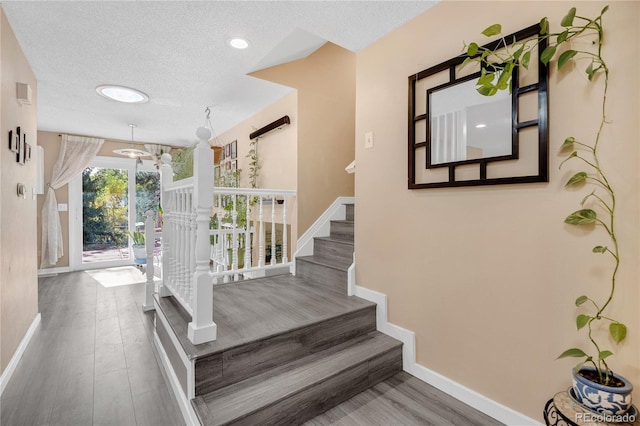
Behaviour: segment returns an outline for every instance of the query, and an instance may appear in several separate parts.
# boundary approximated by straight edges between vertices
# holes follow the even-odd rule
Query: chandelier
[[[138,149],[134,147],[134,128],[137,127],[136,124],[129,124],[131,131],[131,142],[130,147],[126,148],[118,149],[114,150],[113,152],[120,155],[135,159],[140,159],[140,157],[146,157],[151,156],[151,153],[143,150]]]

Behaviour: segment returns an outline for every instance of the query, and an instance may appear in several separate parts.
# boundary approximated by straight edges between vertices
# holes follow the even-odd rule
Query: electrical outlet
[[[366,149],[370,149],[374,147],[374,139],[373,132],[371,131],[366,133],[365,134],[365,143],[364,145]]]

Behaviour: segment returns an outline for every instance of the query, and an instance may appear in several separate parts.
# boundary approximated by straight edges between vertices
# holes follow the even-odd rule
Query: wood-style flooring
[[[154,313],[142,313],[143,284],[105,288],[83,271],[39,279],[39,299],[42,321],[2,396],[0,403],[1,426],[27,425],[70,426],[105,425],[128,426],[142,425],[171,426],[184,424],[177,405],[168,389],[152,342]],[[338,425],[348,426],[475,425],[500,425],[497,421],[480,413],[406,373],[400,373],[305,423],[309,426]]]
[[[305,423],[304,426],[325,426],[329,425],[344,426],[398,426],[421,425],[446,426],[497,426],[503,424],[496,420],[472,408],[405,372],[401,372]]]
[[[143,284],[105,288],[83,271],[39,279],[39,307],[42,317],[41,323],[3,394],[0,404],[1,426],[33,425],[68,426],[107,425],[130,426],[138,425],[169,426],[184,424],[177,405],[168,389],[157,361],[152,341],[154,313],[142,313]]]

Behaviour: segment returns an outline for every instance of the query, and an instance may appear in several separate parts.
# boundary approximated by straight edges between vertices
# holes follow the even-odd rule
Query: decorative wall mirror
[[[461,55],[409,77],[408,189],[538,182],[548,182],[548,132],[547,67],[540,61],[539,54],[546,46],[546,41],[534,52],[538,60],[531,60],[528,70],[514,70],[511,82],[511,91],[501,91],[493,96],[483,96],[476,91],[476,83],[480,74],[479,64],[469,64],[461,66],[467,55]],[[507,40],[522,40],[536,36],[540,28],[537,24],[503,38]],[[501,39],[484,46],[493,50],[505,46]]]

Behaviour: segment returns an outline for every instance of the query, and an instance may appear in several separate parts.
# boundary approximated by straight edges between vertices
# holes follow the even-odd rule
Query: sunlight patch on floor
[[[126,266],[122,267],[118,267],[103,269],[90,270],[84,271],[94,279],[99,282],[102,286],[107,288],[142,283],[146,281],[146,275],[143,274],[140,269],[133,266]]]

